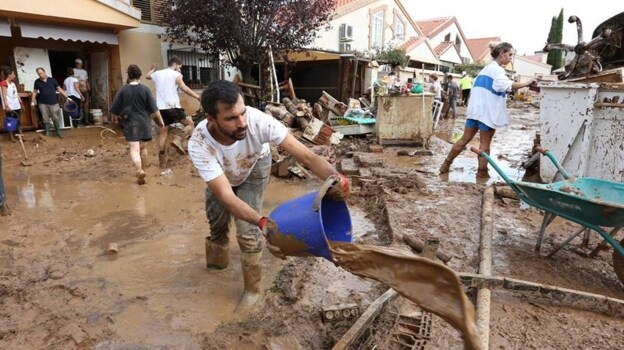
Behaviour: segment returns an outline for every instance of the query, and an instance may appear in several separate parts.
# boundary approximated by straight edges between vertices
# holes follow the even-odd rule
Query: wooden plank
[[[492,276],[486,276],[478,274],[466,273],[458,273],[461,282],[467,287],[495,289],[521,293],[526,297],[533,297],[538,301],[547,301],[556,306],[563,306],[572,307],[589,311],[602,313],[613,317],[624,318],[624,300],[608,297],[604,295],[595,294],[522,280],[512,278]]]
[[[383,310],[387,304],[398,296],[398,293],[392,289],[389,289],[381,296],[372,303],[371,303],[367,309],[353,325],[334,346],[331,350],[343,350],[348,348],[354,340],[358,339],[362,333]]]
[[[494,190],[493,186],[488,186],[483,193],[481,221],[480,243],[479,252],[480,259],[479,264],[479,274],[486,276],[491,276],[492,259],[493,214]],[[490,317],[491,291],[486,287],[482,287],[477,290],[476,313],[476,325],[479,330],[483,349],[489,349]]]

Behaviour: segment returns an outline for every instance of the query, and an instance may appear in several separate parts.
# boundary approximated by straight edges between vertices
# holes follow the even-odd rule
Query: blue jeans
[[[4,205],[6,202],[6,196],[4,182],[2,172],[2,156],[1,147],[0,150],[0,206]]]
[[[260,211],[262,207],[264,196],[264,192],[270,176],[270,170],[272,158],[270,155],[258,160],[246,180],[240,185],[233,188],[234,194],[255,210]],[[205,191],[206,199],[205,205],[206,211],[206,215],[210,225],[210,241],[219,244],[227,244],[229,241],[229,226],[232,216],[225,208],[212,191],[207,187]],[[236,228],[236,235],[240,250],[244,253],[256,253],[261,251],[263,247],[263,240],[261,231],[257,226],[234,217]]]

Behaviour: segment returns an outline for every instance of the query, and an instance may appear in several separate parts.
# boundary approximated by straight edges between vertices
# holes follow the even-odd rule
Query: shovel
[[[18,137],[22,149],[24,154],[24,159],[22,160],[21,161],[22,166],[30,166],[33,164],[29,161],[28,157],[27,152],[24,145],[23,141],[22,134],[15,134],[16,137]]]

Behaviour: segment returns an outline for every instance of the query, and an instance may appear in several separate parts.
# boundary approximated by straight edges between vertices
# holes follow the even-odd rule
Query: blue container
[[[73,102],[68,100],[64,105],[63,107],[70,117],[74,118],[80,115],[80,111],[79,111],[77,103]]]
[[[322,257],[333,262],[328,242],[337,242],[352,243],[352,226],[350,216],[346,202],[333,200],[325,196],[322,200],[318,211],[313,210],[313,204],[319,190],[281,204],[270,213],[269,218],[275,221],[280,232],[277,234],[269,230],[268,237],[270,243],[281,248],[285,255],[296,256],[313,256]]]

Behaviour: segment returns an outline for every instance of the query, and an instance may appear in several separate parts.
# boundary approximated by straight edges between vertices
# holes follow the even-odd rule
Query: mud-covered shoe
[[[182,145],[182,141],[180,137],[176,135],[171,142],[171,144],[181,156],[186,154],[186,150],[184,149]]]
[[[139,185],[143,185],[147,182],[145,180],[146,174],[144,170],[140,170],[136,172],[137,182]]]
[[[450,171],[450,167],[452,163],[453,162],[447,159],[442,163],[442,164],[439,169],[439,173],[441,174],[445,174],[449,172]]]
[[[11,214],[11,212],[9,208],[7,203],[2,203],[4,204],[0,205],[0,216],[7,216]]]
[[[488,168],[478,168],[476,174],[477,178],[483,178],[481,179],[490,178],[489,171],[488,173]]]

